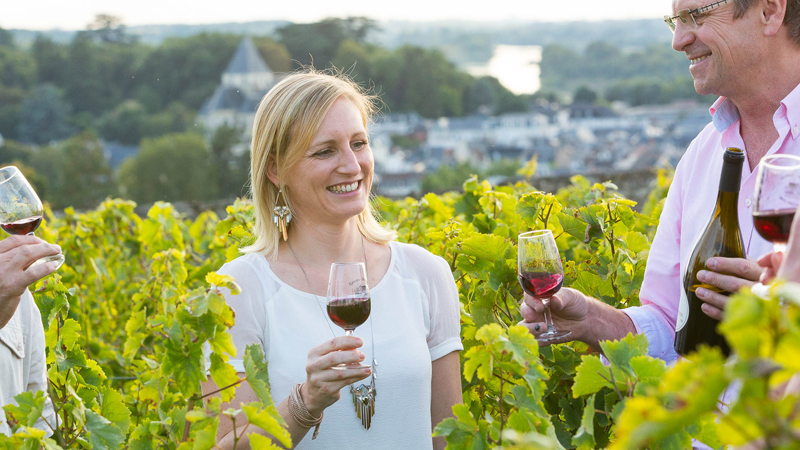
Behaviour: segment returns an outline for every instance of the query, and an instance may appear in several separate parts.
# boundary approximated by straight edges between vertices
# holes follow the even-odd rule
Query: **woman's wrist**
[[[306,408],[310,414],[318,418],[324,411],[325,407],[316,403],[314,399],[309,390],[308,383],[303,383],[300,390],[300,394],[302,398]]]

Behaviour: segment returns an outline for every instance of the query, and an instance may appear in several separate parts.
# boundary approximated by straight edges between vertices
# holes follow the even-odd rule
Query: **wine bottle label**
[[[689,311],[689,304],[685,289],[681,278],[680,287],[680,300],[676,324],[676,332],[680,331],[685,325],[688,319]]]

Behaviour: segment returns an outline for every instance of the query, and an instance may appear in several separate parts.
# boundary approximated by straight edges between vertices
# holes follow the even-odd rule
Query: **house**
[[[243,38],[221,77],[221,83],[214,92],[204,103],[198,116],[211,134],[218,128],[224,125],[241,128],[244,132],[242,143],[233,151],[242,152],[248,148],[255,114],[261,100],[268,90],[278,82],[279,77],[271,71],[250,38]]]

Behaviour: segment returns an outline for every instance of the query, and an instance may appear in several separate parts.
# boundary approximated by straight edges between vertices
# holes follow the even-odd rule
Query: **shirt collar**
[[[738,109],[733,102],[729,101],[726,97],[719,97],[712,105],[709,110],[712,117],[712,122],[718,131],[722,132],[730,126],[739,120],[740,116]]]
[[[800,85],[797,85],[784,99],[781,103],[781,109],[784,109],[790,130],[793,139],[800,137]]]
[[[781,115],[783,111],[793,139],[800,137],[800,85],[798,85],[781,101],[781,105],[776,112],[776,116]],[[736,105],[725,97],[719,97],[712,105],[709,110],[712,117],[712,122],[718,131],[722,132],[740,119],[740,114]]]

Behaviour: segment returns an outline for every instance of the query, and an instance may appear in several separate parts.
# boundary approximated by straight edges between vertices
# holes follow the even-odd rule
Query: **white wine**
[[[723,336],[716,329],[719,322],[705,314],[701,308],[703,301],[696,296],[695,291],[700,287],[728,295],[717,287],[701,283],[697,279],[697,272],[706,269],[706,263],[709,258],[718,257],[744,258],[744,247],[739,226],[737,209],[741,178],[742,167],[745,157],[741,149],[729,148],[724,152],[718,195],[715,208],[710,220],[697,242],[685,268],[681,289],[681,298],[678,314],[674,347],[676,352],[681,355],[686,355],[694,351],[702,344],[719,347],[727,357],[731,351]]]

